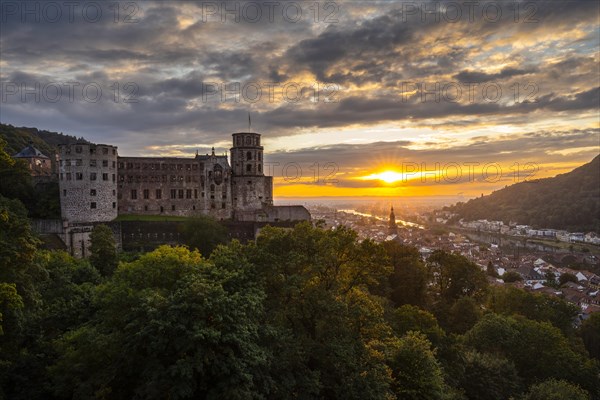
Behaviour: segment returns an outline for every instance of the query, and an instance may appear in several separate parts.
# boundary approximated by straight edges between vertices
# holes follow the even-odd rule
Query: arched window
[[[215,186],[216,185],[212,184],[210,186],[210,191],[214,191],[215,190]]]
[[[251,140],[250,136],[246,136],[246,137],[245,141],[246,145],[250,145],[251,144]]]
[[[251,160],[252,159],[252,155],[250,151],[249,150],[246,154],[246,158],[247,160]]]
[[[247,164],[246,167],[246,172],[251,172],[252,165],[251,164]]]
[[[258,165],[258,172],[262,172],[262,170],[261,165]]]

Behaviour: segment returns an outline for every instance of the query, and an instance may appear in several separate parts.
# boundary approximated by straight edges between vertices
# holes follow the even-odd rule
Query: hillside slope
[[[590,162],[569,172],[555,177],[522,182],[494,192],[490,195],[474,199],[445,208],[456,213],[462,218],[469,220],[485,219],[492,220],[513,221],[523,224],[531,225],[537,228],[550,228],[584,232],[593,231],[600,232],[600,154]]]
[[[25,148],[31,140],[34,146],[47,156],[50,157],[57,151],[57,146],[64,143],[87,142],[85,139],[60,133],[43,130],[38,130],[37,128],[17,127],[7,124],[0,124],[0,137],[7,142],[5,150],[9,155],[13,155]]]

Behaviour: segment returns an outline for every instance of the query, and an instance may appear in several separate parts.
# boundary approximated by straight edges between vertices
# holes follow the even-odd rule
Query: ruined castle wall
[[[210,215],[218,219],[226,219],[231,218],[231,208],[230,169],[226,156],[206,156],[188,159],[180,158],[120,157],[118,163],[119,168],[118,183],[119,214],[191,216],[202,214]]]

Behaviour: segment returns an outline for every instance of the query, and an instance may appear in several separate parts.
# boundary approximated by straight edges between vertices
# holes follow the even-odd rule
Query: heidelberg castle
[[[263,162],[263,148],[260,134],[248,132],[233,133],[230,165],[226,155],[215,155],[214,148],[211,155],[197,155],[193,158],[165,157],[124,157],[118,155],[117,147],[109,145],[80,143],[60,146],[59,161],[59,178],[61,213],[63,220],[69,223],[84,223],[110,221],[122,214],[180,216],[208,215],[220,220],[270,222],[310,220],[310,213],[302,206],[273,206],[273,177],[264,175]]]

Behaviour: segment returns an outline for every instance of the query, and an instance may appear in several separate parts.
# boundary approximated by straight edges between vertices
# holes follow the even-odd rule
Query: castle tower
[[[233,141],[233,146],[231,150],[232,181],[233,209],[235,214],[234,218],[240,220],[251,218],[255,218],[254,214],[265,206],[271,206],[273,203],[272,192],[273,182],[272,177],[264,175],[263,160],[263,148],[260,141],[261,135],[257,133],[248,132],[232,133]]]
[[[117,147],[108,145],[98,145],[86,143],[79,143],[70,145],[60,145],[59,164],[59,179],[61,214],[64,219],[71,223],[83,223],[105,221],[111,221],[117,217],[117,183],[116,179],[117,169]]]
[[[397,225],[393,207],[392,205],[389,218],[388,229],[390,235],[393,234],[397,234]]]
[[[263,165],[263,147],[260,142],[261,135],[256,133],[244,132],[233,134],[233,146],[231,149],[231,160],[234,176],[264,176]]]

